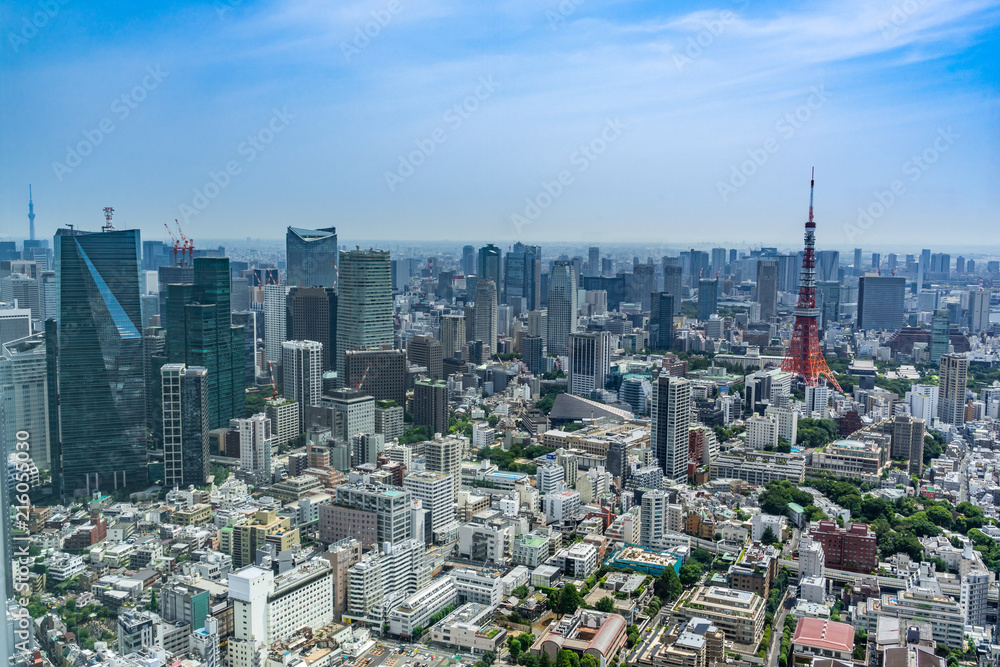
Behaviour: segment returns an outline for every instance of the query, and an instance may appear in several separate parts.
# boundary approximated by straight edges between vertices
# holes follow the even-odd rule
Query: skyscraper
[[[554,263],[549,281],[547,328],[547,349],[550,354],[565,355],[569,354],[569,334],[576,330],[578,303],[577,278],[573,262],[564,260],[559,260]]]
[[[264,413],[259,413],[247,418],[237,420],[240,442],[240,469],[253,475],[258,483],[267,483],[271,481],[273,473],[273,459],[271,422]]]
[[[368,350],[389,349],[393,348],[393,310],[389,252],[375,249],[363,250],[358,249],[340,253],[340,276],[337,315],[336,366],[338,373],[338,386],[343,386],[345,367],[345,351],[350,350]]]
[[[264,286],[264,322],[265,360],[270,363],[281,364],[281,345],[287,338],[287,296],[290,290],[289,286],[277,284],[269,284]]]
[[[923,419],[898,414],[893,421],[891,439],[891,455],[892,459],[903,458],[909,461],[908,471],[910,475],[922,476],[923,464],[923,452],[925,429],[925,423]]]
[[[969,293],[969,325],[971,333],[981,333],[986,331],[990,325],[990,292],[980,288]]]
[[[541,252],[538,246],[527,246],[519,242],[514,245],[512,252],[507,253],[505,257],[504,284],[503,302],[507,304],[516,305],[519,299],[524,299],[523,306],[523,313],[538,308],[540,300]]]
[[[711,254],[711,272],[714,274],[721,274],[725,268],[727,263],[727,252],[726,248],[717,247],[712,249]]]
[[[475,323],[475,339],[488,346],[491,354],[496,353],[497,349],[497,302],[496,283],[491,279],[480,279],[477,284],[475,296],[475,309],[474,313]]]
[[[663,292],[673,296],[673,315],[679,315],[683,297],[682,288],[682,267],[678,264],[670,264],[664,263],[663,267],[664,285]]]
[[[243,326],[232,326],[230,294],[230,267],[228,258],[199,257],[195,259],[193,284],[169,285],[166,314],[167,344],[166,349],[168,362],[204,367],[208,370],[209,428],[224,428],[231,419],[242,415],[245,408],[244,384],[245,370]]]
[[[545,372],[544,359],[544,339],[539,336],[528,335],[521,338],[521,352],[522,358],[531,373],[539,376]]]
[[[759,259],[757,264],[756,289],[757,301],[760,305],[760,319],[764,322],[768,322],[777,315],[777,277],[778,263],[776,259],[768,258],[766,259]]]
[[[864,275],[864,270],[862,266],[862,248],[855,248],[854,251],[853,267],[855,275],[860,276]]]
[[[316,341],[296,340],[283,343],[282,350],[283,394],[285,398],[294,400],[298,403],[300,425],[306,423],[306,406],[318,406],[322,397],[322,344]]]
[[[708,321],[711,315],[718,312],[718,285],[719,283],[717,279],[701,279],[698,283],[699,287],[698,296],[698,319],[701,321]]]
[[[13,273],[0,278],[0,301],[12,304],[16,301],[19,307],[30,310],[30,318],[33,323],[41,320],[41,302],[40,283],[38,279],[22,273]]]
[[[324,288],[314,287],[292,287],[286,298],[287,313],[286,331],[288,340],[308,340],[322,343],[322,368],[324,372],[336,370],[333,361],[336,348],[336,333],[338,297],[335,289],[328,287]]]
[[[408,340],[406,349],[407,357],[410,364],[427,368],[429,377],[435,379],[443,379],[443,347],[439,341],[429,336],[419,335]]]
[[[0,306],[0,345],[26,337],[31,334],[31,311],[27,308],[17,307],[13,307],[13,304],[4,304]]]
[[[632,299],[634,302],[640,304],[643,311],[649,311],[651,304],[651,295],[656,289],[656,283],[655,270],[653,264],[639,264],[633,269],[632,284],[633,292]]]
[[[476,275],[481,280],[493,280],[496,285],[501,285],[501,249],[492,244],[489,244],[479,249]]]
[[[933,313],[931,323],[931,338],[929,350],[930,362],[937,364],[941,357],[949,352],[950,344],[951,315],[949,309],[936,309]]]
[[[961,427],[965,422],[965,410],[967,383],[967,377],[969,361],[966,357],[955,354],[946,354],[941,357],[939,367],[939,386],[938,417],[945,423]]]
[[[209,451],[209,397],[207,380],[208,370],[203,367],[187,367],[183,364],[165,364],[161,369],[161,376],[164,465],[164,485],[168,488],[186,488],[190,485],[200,486],[204,484],[210,468]]]
[[[463,247],[462,264],[462,272],[467,277],[475,274],[476,272],[475,248],[471,245],[467,245]]]
[[[442,354],[443,358],[460,358],[463,347],[466,341],[465,321],[463,316],[453,315],[446,315],[441,317],[440,330],[440,339],[442,347]]]
[[[590,272],[588,275],[593,276],[601,275],[600,248],[592,245],[588,250],[588,263]]]
[[[589,397],[592,392],[602,390],[610,370],[610,333],[606,331],[571,333],[569,337],[569,362],[568,393]]]
[[[336,229],[333,227],[314,230],[292,227],[288,227],[286,233],[286,254],[287,276],[286,283],[291,286],[314,287],[336,287],[338,253]]]
[[[51,469],[48,389],[46,367],[46,348],[41,333],[0,345],[0,451],[14,452],[19,430],[30,434],[28,455],[39,469]],[[3,457],[0,461],[6,464],[7,458]]]
[[[649,346],[656,350],[671,350],[673,343],[673,322],[674,304],[679,298],[666,292],[652,293],[649,325],[650,329]]]
[[[59,434],[53,449],[53,476],[57,495],[74,495],[78,490],[88,494],[95,489],[115,489],[146,481],[145,383],[144,379],[139,276],[140,238],[138,229],[89,233],[74,229],[58,229],[55,238],[55,258],[59,292],[59,325],[46,338],[47,353],[54,356],[49,382],[57,390]]]
[[[905,278],[901,277],[870,275],[862,276],[859,280],[858,295],[858,328],[865,330],[876,330],[897,331],[903,327],[905,288]]]
[[[428,427],[431,434],[448,434],[448,386],[444,381],[427,379],[417,380],[414,385],[413,416],[415,425]]]
[[[687,479],[688,448],[691,401],[691,385],[687,379],[660,374],[653,383],[653,392],[651,404],[651,446],[660,466],[664,471],[664,478],[684,483]]]

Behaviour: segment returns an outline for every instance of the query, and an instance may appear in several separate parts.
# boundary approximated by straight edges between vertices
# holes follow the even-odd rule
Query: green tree
[[[158,601],[155,589],[151,590],[151,595],[149,603],[147,607],[148,611],[157,612],[159,608]]]
[[[612,598],[608,597],[604,597],[596,603],[595,607],[598,611],[611,613],[614,609],[614,602]]]
[[[676,599],[683,591],[683,587],[674,569],[667,567],[664,571],[654,582],[654,594],[659,598],[670,600]]]
[[[599,667],[599,663],[596,657],[591,654],[585,654],[580,660],[580,667]]]
[[[772,544],[778,541],[777,537],[774,532],[771,526],[768,525],[762,535],[762,539],[761,540],[763,544]]]
[[[926,516],[932,523],[945,529],[952,529],[953,521],[952,513],[943,507],[939,506],[928,507],[926,512]]]
[[[562,590],[560,604],[560,611],[564,614],[574,614],[581,604],[581,598],[574,584],[568,583]]]
[[[698,582],[702,575],[703,571],[700,565],[693,563],[689,563],[681,567],[679,575],[680,583],[686,586],[691,586]]]

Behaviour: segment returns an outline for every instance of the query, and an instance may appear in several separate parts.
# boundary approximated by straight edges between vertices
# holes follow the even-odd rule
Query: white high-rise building
[[[545,495],[552,491],[559,490],[565,481],[565,471],[562,466],[553,464],[548,464],[537,467],[536,474],[538,491],[540,495]]]
[[[38,468],[51,469],[48,390],[46,364],[46,348],[42,335],[36,335],[0,345],[0,451],[14,454],[18,431],[25,431],[30,434],[28,454]]]
[[[180,364],[164,364],[161,369],[162,420],[164,469],[164,484],[169,488],[186,488],[190,485],[203,485],[209,469],[209,435],[208,372],[207,368]]]
[[[393,545],[382,544],[379,550],[367,553],[361,561],[351,566],[348,571],[347,610],[343,617],[348,620],[368,622],[378,626],[387,621],[387,612],[392,601],[400,601],[406,596],[426,586],[431,581],[431,570],[427,561],[424,541],[417,539],[408,539]]]
[[[249,567],[229,575],[229,596],[233,603],[233,638],[229,644],[229,654],[232,667],[255,667],[262,664],[272,643],[289,638],[297,631],[305,627],[316,629],[333,621],[333,568],[324,558],[315,558],[287,572],[275,576],[271,570]]]
[[[961,577],[960,601],[966,625],[986,627],[987,623],[986,618],[988,607],[989,573],[984,570],[973,570]]]
[[[425,470],[445,473],[452,477],[454,492],[453,497],[456,497],[461,485],[461,470],[462,462],[468,441],[452,436],[444,436],[424,443]]]
[[[655,551],[662,551],[669,546],[664,540],[664,536],[669,530],[669,498],[666,492],[662,490],[651,490],[643,493],[641,502],[640,525],[640,543],[643,547]]]
[[[973,333],[982,333],[988,329],[990,325],[990,292],[980,288],[969,293],[969,313],[970,331]]]
[[[282,343],[286,340],[287,310],[286,299],[290,288],[285,285],[264,285],[264,292],[265,358],[267,362],[278,364],[282,362]]]
[[[777,416],[771,412],[763,416],[755,415],[746,420],[746,445],[755,449],[761,449],[767,447],[776,447],[778,443],[779,433],[779,426]]]
[[[570,261],[556,261],[549,276],[549,286],[547,320],[547,349],[549,354],[562,355],[569,355],[569,334],[576,330],[578,305],[578,279],[574,263]]]
[[[429,471],[411,473],[405,477],[403,486],[410,491],[413,498],[422,502],[423,508],[430,511],[432,531],[437,531],[454,522],[456,517],[454,486],[451,476],[445,473]]]
[[[296,401],[299,412],[299,424],[303,426],[306,422],[305,410],[307,406],[318,406],[322,397],[322,357],[323,347],[321,342],[303,340],[287,341],[282,344],[283,397]]]
[[[831,394],[830,389],[826,384],[820,385],[810,385],[805,387],[805,414],[810,415],[820,412],[821,418],[826,418]]]
[[[271,423],[264,413],[259,413],[246,419],[232,420],[238,424],[240,439],[241,470],[253,473],[258,482],[270,482],[273,474],[273,460]]]
[[[451,358],[461,358],[462,348],[466,342],[465,321],[464,316],[447,315],[441,317],[439,336],[442,347],[442,355],[444,359]]]
[[[651,404],[651,447],[664,473],[664,478],[682,483],[687,480],[689,428],[691,417],[691,383],[685,379],[662,374],[653,382],[653,394]]]
[[[571,333],[569,337],[569,364],[568,393],[588,397],[592,392],[603,390],[610,370],[610,332],[601,331],[599,332]]]
[[[791,445],[795,444],[797,436],[798,411],[787,407],[779,407],[772,405],[765,408],[765,415],[773,415],[777,421],[778,427],[778,435]]]
[[[925,385],[915,384],[905,395],[905,400],[909,408],[909,414],[914,417],[922,419],[929,425],[938,414],[938,405],[939,387],[935,385]]]

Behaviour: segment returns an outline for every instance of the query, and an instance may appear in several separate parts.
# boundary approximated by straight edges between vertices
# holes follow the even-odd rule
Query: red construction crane
[[[356,389],[360,391],[366,379],[368,374],[371,367],[371,363],[370,361],[360,381],[356,382]]]
[[[184,243],[182,249],[182,260],[185,253],[187,253],[189,265],[193,266],[193,255],[194,249],[193,240],[185,236],[179,225],[179,223],[175,218],[175,225],[177,226],[178,232]]]
[[[112,223],[112,218],[114,210],[112,207],[105,207],[103,209],[106,221],[103,227],[103,231],[108,232],[114,230]]]
[[[278,398],[278,393],[274,377],[273,370],[273,362],[267,362],[268,366],[272,389],[272,393],[271,400]]]
[[[164,226],[170,238],[173,243],[172,249],[173,259],[173,263],[175,266],[178,264],[177,257],[178,252],[180,249],[180,244],[172,232],[167,223],[164,223]]]

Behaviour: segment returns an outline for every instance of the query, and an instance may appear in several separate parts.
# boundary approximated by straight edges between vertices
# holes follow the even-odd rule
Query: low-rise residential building
[[[770,587],[777,575],[780,553],[772,546],[759,543],[753,543],[741,550],[736,563],[729,568],[729,586],[734,589],[752,592],[766,599],[770,591]]]
[[[534,535],[530,533],[526,533],[518,535],[513,544],[513,554],[512,559],[513,563],[522,565],[533,568],[544,562],[549,556],[549,540],[545,537]]]
[[[566,576],[579,579],[585,579],[596,570],[598,565],[597,550],[594,545],[583,542],[579,542],[560,549],[546,563],[559,567]]]
[[[432,616],[439,611],[450,605],[456,604],[458,600],[458,594],[453,577],[445,576],[434,580],[428,585],[413,593],[391,610],[388,617],[389,629],[390,634],[409,639],[413,636],[413,629],[419,627],[426,627]]]
[[[711,479],[739,479],[754,485],[762,485],[770,481],[786,480],[798,484],[803,483],[805,476],[806,461],[804,456],[797,454],[786,454],[766,452],[750,452],[743,455],[731,453],[718,456],[711,464]]]
[[[722,630],[728,640],[744,645],[756,647],[763,636],[765,613],[764,599],[754,593],[715,586],[697,586],[686,591],[679,597],[672,610],[672,617],[691,620],[698,617],[705,618]]]
[[[635,663],[644,667],[696,667],[708,665],[722,664],[724,660],[725,633],[705,618],[696,618],[662,626],[652,640],[642,643],[634,659]]]
[[[457,609],[436,624],[431,629],[431,641],[440,644],[475,653],[498,653],[507,636],[507,631],[492,624],[493,607],[473,602],[468,602]]]
[[[854,644],[854,627],[849,624],[816,618],[803,617],[798,620],[792,640],[792,664],[808,664],[818,659],[828,658],[851,663]]]

